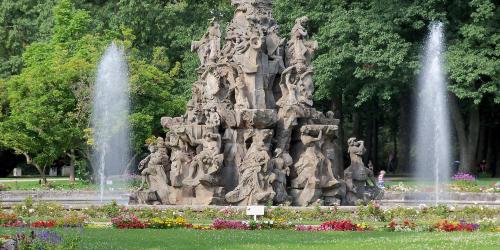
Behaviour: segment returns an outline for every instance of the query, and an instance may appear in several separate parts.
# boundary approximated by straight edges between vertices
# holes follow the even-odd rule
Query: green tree
[[[51,29],[53,21],[52,16],[52,10],[55,0],[18,0],[14,1],[0,1],[0,78],[19,73],[23,65],[22,54],[25,48],[31,43],[38,40],[44,39],[50,36]]]
[[[25,156],[27,164],[35,166],[45,182],[45,170],[47,166],[51,166],[53,162],[68,153],[83,135],[83,131],[76,125],[82,118],[77,109],[77,101],[73,90],[77,83],[91,79],[94,67],[99,46],[97,40],[90,36],[84,36],[83,30],[88,28],[90,17],[85,11],[75,9],[69,0],[61,0],[54,10],[55,19],[54,40],[43,42],[36,42],[30,45],[23,54],[24,68],[20,74],[12,77],[4,84],[7,93],[8,109],[7,116],[0,122],[0,141],[6,146]],[[67,32],[69,29],[76,32]]]
[[[447,52],[448,70],[451,81],[450,91],[453,93],[450,101],[453,120],[457,134],[460,151],[461,170],[470,172],[476,163],[475,158],[478,152],[481,117],[480,104],[489,105],[498,105],[500,101],[500,9],[494,2],[486,0],[473,0],[459,12],[461,23],[456,23],[458,32],[450,34],[450,44]]]

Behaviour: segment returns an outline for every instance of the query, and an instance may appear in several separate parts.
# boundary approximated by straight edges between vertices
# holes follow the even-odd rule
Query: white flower
[[[30,213],[32,213],[36,210],[32,209],[29,209],[28,212]]]

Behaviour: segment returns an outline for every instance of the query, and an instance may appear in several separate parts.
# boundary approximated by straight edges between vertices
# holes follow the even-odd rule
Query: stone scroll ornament
[[[313,96],[314,88],[312,59],[318,46],[316,42],[309,40],[307,29],[307,17],[297,18],[288,40],[280,37],[279,27],[272,15],[272,0],[231,0],[235,10],[233,19],[228,25],[224,38],[216,19],[209,20],[207,31],[200,40],[192,43],[191,49],[198,55],[200,66],[196,71],[198,78],[192,87],[192,98],[187,104],[186,115],[179,117],[162,117],[161,124],[168,131],[164,140],[160,138],[151,148],[151,154],[138,166],[145,181],[140,189],[132,194],[130,204],[196,205],[257,205],[280,204],[306,206],[315,204],[332,205],[347,205],[366,200],[362,183],[365,179],[356,175],[361,167],[350,167],[349,179],[341,179],[344,167],[335,165],[335,149],[339,147],[336,139],[339,120],[335,119],[332,112],[322,113],[313,108]]]

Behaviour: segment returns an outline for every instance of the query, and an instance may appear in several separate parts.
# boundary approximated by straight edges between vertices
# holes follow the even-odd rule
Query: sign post
[[[263,206],[247,206],[246,213],[246,215],[255,217],[254,218],[254,222],[255,221],[257,220],[257,216],[263,216],[265,212],[265,207]]]

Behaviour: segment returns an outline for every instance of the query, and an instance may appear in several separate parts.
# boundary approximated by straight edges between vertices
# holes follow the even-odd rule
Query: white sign
[[[250,216],[254,216],[254,220],[256,220],[256,217],[259,216],[263,216],[265,212],[265,207],[263,206],[247,206],[246,213],[246,215]]]
[[[106,180],[106,185],[113,185],[113,181],[111,180]]]

